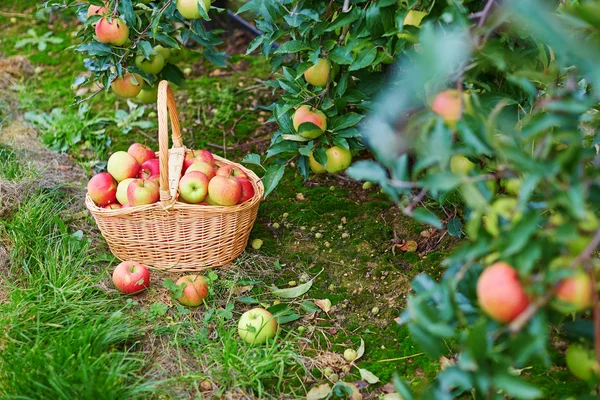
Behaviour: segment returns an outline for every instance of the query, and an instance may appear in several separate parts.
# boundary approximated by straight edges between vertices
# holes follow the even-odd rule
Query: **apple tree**
[[[600,201],[599,117],[600,84],[599,61],[600,6],[594,1],[545,2],[540,0],[486,0],[477,11],[466,10],[461,2],[444,2],[436,23],[425,22],[412,49],[405,52],[386,84],[386,88],[373,102],[373,112],[359,124],[366,146],[377,159],[357,161],[346,172],[355,179],[377,182],[408,216],[465,240],[444,261],[445,270],[440,280],[422,273],[411,282],[414,290],[397,322],[407,326],[413,340],[429,356],[444,362],[435,380],[417,393],[399,379],[396,386],[405,399],[420,398],[447,399],[471,394],[474,398],[554,398],[555,393],[546,393],[529,378],[528,370],[549,371],[552,362],[565,363],[573,375],[586,383],[559,388],[582,398],[594,393],[600,374],[600,308],[598,300],[598,270],[600,262],[594,251],[600,242],[600,228],[597,216]]]

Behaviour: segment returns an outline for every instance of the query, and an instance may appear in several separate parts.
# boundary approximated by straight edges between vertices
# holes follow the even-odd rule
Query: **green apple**
[[[591,379],[595,374],[597,377],[600,371],[600,366],[596,360],[592,351],[588,350],[579,344],[571,344],[565,353],[565,357],[567,366],[573,375],[578,378],[586,381]]]
[[[321,164],[317,162],[313,155],[312,151],[309,156],[309,165],[311,169],[313,172],[318,174],[326,172],[326,170]]]
[[[238,334],[243,340],[250,344],[263,344],[268,340],[274,338],[278,329],[278,325],[272,314],[268,311],[262,308],[254,308],[244,313],[240,318],[238,324]]]
[[[453,174],[460,176],[465,176],[475,169],[475,164],[466,157],[462,155],[456,155],[451,158],[450,163],[450,169]]]
[[[179,62],[183,59],[184,55],[184,51],[180,48],[176,47],[178,48],[171,48],[170,50],[170,54],[169,63],[174,64],[178,63]]]
[[[309,68],[304,73],[305,80],[310,84],[315,86],[322,87],[326,85],[328,81],[332,69],[329,61],[325,59],[319,59],[317,63]]]
[[[177,0],[177,8],[183,17],[187,19],[197,19],[201,17],[199,7],[203,7],[202,8],[207,14],[210,7],[211,1],[209,0]]]
[[[520,192],[522,181],[520,178],[512,178],[505,180],[501,181],[502,185],[505,189],[507,194],[518,196]]]
[[[140,101],[145,104],[151,104],[156,103],[157,99],[157,87],[144,87],[136,97]]]
[[[171,56],[171,49],[163,47],[162,45],[156,45],[154,48],[154,49],[158,55],[159,53],[163,58],[165,62],[169,61]]]
[[[350,166],[352,160],[352,156],[350,150],[344,148],[339,146],[334,146],[326,150],[327,160],[325,168],[328,172],[333,173],[338,173],[343,171]]]
[[[143,55],[137,55],[135,62],[136,66],[144,72],[148,74],[154,75],[159,73],[163,69],[165,64],[165,60],[162,55],[157,53],[157,54],[150,55],[150,59],[146,59]]]

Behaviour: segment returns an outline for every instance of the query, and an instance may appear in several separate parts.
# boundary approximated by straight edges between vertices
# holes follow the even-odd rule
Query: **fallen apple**
[[[238,334],[243,340],[250,344],[262,344],[275,337],[278,327],[276,320],[270,312],[262,308],[254,308],[242,314],[238,323]]]
[[[176,285],[181,286],[183,285],[183,296],[176,298],[180,303],[187,306],[194,307],[201,305],[208,295],[208,284],[205,278],[199,275],[188,275],[182,277],[177,280]]]
[[[147,288],[150,283],[150,274],[147,266],[138,262],[130,261],[124,261],[117,266],[113,272],[112,277],[113,282],[116,288],[123,293],[128,294],[132,294],[137,293]]]

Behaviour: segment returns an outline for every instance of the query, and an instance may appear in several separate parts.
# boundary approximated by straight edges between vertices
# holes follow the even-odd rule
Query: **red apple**
[[[236,178],[241,185],[242,189],[242,194],[239,203],[242,203],[250,199],[254,196],[255,192],[254,188],[250,180],[246,178],[243,178],[239,177],[241,178]]]
[[[128,178],[118,183],[116,197],[118,202],[123,205],[127,203],[128,202],[127,191],[128,186],[130,182],[131,182],[136,178]]]
[[[248,178],[246,174],[240,169],[234,166],[227,164],[226,164],[217,169],[216,174],[216,175],[225,176],[227,177],[232,176],[238,178]]]
[[[138,177],[146,179],[152,176],[160,175],[160,163],[159,159],[153,158],[155,159],[148,160],[141,165],[139,172]]]
[[[188,169],[187,167],[186,174],[191,172],[194,171],[199,171],[205,174],[209,180],[213,178],[216,174],[215,168],[210,164],[206,162],[202,161],[197,161],[190,165]]]
[[[300,136],[311,139],[317,138],[323,134],[327,127],[327,120],[326,116],[322,111],[313,108],[308,105],[302,105],[295,111],[292,120],[295,131],[299,131],[301,125],[305,123],[311,123],[317,126],[318,128],[303,131],[298,133]]]
[[[137,143],[133,143],[126,152],[131,155],[137,160],[140,165],[149,160],[156,158],[155,152],[149,147],[143,144]]]
[[[523,312],[529,304],[529,300],[519,281],[517,271],[507,264],[503,262],[498,262],[485,269],[478,279],[477,286],[477,296],[481,307],[490,317],[499,322],[506,323],[510,322]]]
[[[110,156],[107,163],[107,171],[119,182],[125,179],[129,178],[133,178],[137,176],[139,172],[140,165],[134,157],[128,153],[124,151],[117,151]]]
[[[128,203],[132,206],[136,206],[156,203],[159,201],[160,195],[159,186],[154,181],[146,179],[135,179],[128,184],[127,192]]]
[[[128,294],[132,294],[137,293],[147,288],[150,283],[150,274],[147,266],[143,264],[132,261],[123,261],[115,269],[112,276],[113,282],[116,288],[123,293]]]
[[[216,206],[220,205],[218,204],[210,198],[210,194],[208,194],[205,199],[204,203],[206,203],[206,205],[210,205]],[[209,184],[210,186],[210,183]]]
[[[98,41],[118,46],[122,46],[127,41],[129,34],[129,29],[123,20],[119,18],[105,17],[100,19],[96,25],[95,30]]]
[[[104,206],[116,202],[117,184],[110,173],[99,173],[91,178],[87,185],[87,190],[90,197],[98,206]]]
[[[462,102],[460,92],[455,89],[449,89],[438,94],[435,98],[432,105],[432,110],[439,115],[442,116],[447,123],[454,124],[461,118],[462,106]]]
[[[159,187],[160,189],[160,175],[153,175],[148,178],[147,179],[156,183]]]
[[[111,87],[116,94],[122,97],[127,98],[132,98],[137,96],[141,91],[144,85],[142,77],[138,74],[134,73],[127,73],[122,77],[118,77],[113,80],[111,84]]]
[[[593,285],[589,275],[582,270],[580,270],[574,275],[564,279],[560,282],[556,292],[556,298],[553,302],[553,306],[560,311],[566,314],[581,311],[587,309],[592,304],[592,297]]]
[[[211,153],[207,150],[201,149],[203,150],[193,150],[185,156],[182,170],[182,174],[186,172],[187,168],[197,161],[203,161],[209,164],[214,166],[214,158]]]
[[[209,180],[205,174],[199,171],[187,172],[180,180],[179,185],[179,199],[187,203],[196,204],[200,203],[205,199],[208,192]]]
[[[88,18],[94,15],[104,15],[108,13],[108,9],[107,8],[102,6],[90,5],[88,9],[87,16]]]
[[[208,186],[208,191],[211,201],[214,201],[218,205],[227,206],[231,206],[239,203],[242,193],[242,187],[240,183],[236,178],[218,175],[211,179]]]
[[[113,203],[105,206],[102,208],[109,209],[121,209],[122,207],[122,205],[118,203]]]
[[[187,275],[178,279],[176,283],[180,287],[183,283],[183,296],[176,298],[180,303],[187,306],[195,307],[201,305],[204,299],[206,299],[208,295],[208,284],[204,277],[199,275]]]

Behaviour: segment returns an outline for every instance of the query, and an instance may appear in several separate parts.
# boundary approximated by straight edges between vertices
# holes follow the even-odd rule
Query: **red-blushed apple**
[[[476,288],[478,300],[481,307],[485,313],[495,320],[502,323],[507,323],[512,321],[526,309],[529,304],[529,300],[527,295],[520,283],[517,271],[505,262],[498,262],[485,269],[478,279]]]
[[[127,73],[122,77],[118,77],[113,80],[111,84],[112,90],[118,95],[125,98],[131,98],[135,97],[140,93],[142,89],[144,84],[142,78],[139,74],[133,73]]]
[[[137,160],[140,165],[149,160],[157,158],[155,152],[149,147],[143,144],[138,143],[134,143],[128,148],[127,152],[131,155]]]
[[[148,178],[147,179],[154,182],[160,187],[160,175],[153,175]]]
[[[582,311],[590,307],[592,302],[592,294],[593,286],[589,275],[582,270],[580,270],[574,275],[563,279],[559,284],[555,295],[555,299],[552,304],[558,310],[566,314]]]
[[[123,205],[127,203],[128,203],[127,190],[129,183],[133,181],[136,178],[128,178],[118,183],[116,195],[116,198],[119,203]]]
[[[307,105],[303,105],[296,109],[292,119],[294,129],[303,137],[313,139],[322,135],[327,127],[327,119],[324,113]],[[318,128],[300,131],[299,130],[303,123],[311,123],[317,126]]]
[[[154,158],[144,162],[141,166],[139,172],[138,177],[141,178],[146,179],[152,176],[160,175],[160,163],[159,159]]]
[[[108,9],[106,7],[102,6],[90,5],[88,8],[87,16],[88,18],[94,15],[104,15],[108,13]]]
[[[228,206],[232,206],[239,203],[242,193],[242,187],[239,181],[234,177],[229,177],[220,175],[216,175],[213,179],[210,180],[208,187],[208,191],[211,201],[215,202],[217,205]]]
[[[179,199],[184,202],[192,204],[197,204],[203,201],[206,197],[208,193],[209,180],[205,174],[199,171],[186,172],[186,174],[179,180]]]
[[[238,178],[247,178],[247,175],[240,169],[234,166],[227,164],[226,164],[217,169],[216,174],[217,175],[229,177],[232,176]]]
[[[184,174],[187,168],[197,161],[203,161],[209,164],[214,166],[214,158],[212,154],[207,150],[201,149],[203,150],[193,150],[185,155],[182,171]]]
[[[107,171],[112,175],[114,179],[120,182],[125,179],[137,177],[139,172],[140,166],[135,157],[124,151],[117,151],[110,156],[107,163]]]
[[[110,173],[103,172],[105,173],[100,173],[92,177],[87,184],[87,188],[88,194],[95,204],[102,207],[116,202],[117,184]]]
[[[241,178],[236,178],[241,185],[242,189],[242,194],[239,203],[242,203],[250,199],[254,196],[255,192],[254,188],[250,180],[246,178],[243,178],[239,177]]]
[[[157,53],[158,54],[153,54],[149,56],[149,59],[147,59],[142,55],[138,55],[135,60],[135,65],[139,68],[144,72],[148,74],[153,75],[157,74],[164,68],[165,64],[165,60],[162,55]]]
[[[218,206],[220,204],[218,204],[210,198],[210,194],[209,193],[206,197],[204,202],[202,203],[206,203],[206,205]],[[210,186],[210,183],[209,184]]]
[[[201,17],[199,9],[200,6],[207,14],[210,7],[211,0],[177,0],[177,9],[184,18],[189,19],[197,19]]]
[[[122,46],[128,39],[129,33],[129,29],[123,20],[119,18],[109,17],[101,18],[96,25],[95,30],[98,41],[117,46]]]
[[[273,315],[267,310],[260,308],[254,308],[242,314],[238,323],[238,334],[243,340],[250,344],[262,344],[275,337],[278,327],[278,325]]]
[[[215,168],[210,164],[206,162],[202,161],[196,161],[186,169],[186,174],[191,172],[194,171],[199,171],[205,174],[209,180],[213,178],[216,174]]]
[[[443,117],[446,122],[451,125],[455,124],[461,117],[462,109],[461,93],[455,89],[449,89],[438,94],[435,98],[432,104],[432,110],[439,115]]]
[[[129,208],[132,206],[128,203],[124,203],[126,204],[123,204],[121,208]]]
[[[150,283],[150,273],[148,267],[144,264],[132,261],[124,261],[117,266],[113,272],[112,279],[116,288],[123,293],[128,294],[134,294],[142,291],[148,287]]]
[[[208,283],[204,277],[200,275],[188,275],[182,277],[177,280],[176,285],[180,286],[183,285],[183,296],[176,298],[180,303],[187,306],[194,307],[201,305],[208,295]]]
[[[118,203],[112,203],[105,206],[103,206],[103,208],[108,209],[121,209],[122,207],[122,205]]]
[[[331,65],[328,60],[324,59],[319,59],[317,63],[306,70],[304,73],[305,80],[310,84],[316,86],[322,87],[326,85],[328,81],[331,70]]]
[[[340,146],[334,146],[326,150],[327,157],[327,161],[325,167],[326,170],[331,173],[338,173],[343,171],[349,167],[352,161],[352,156],[350,150]]]
[[[159,201],[160,195],[159,187],[153,180],[145,179],[135,179],[130,182],[127,188],[127,195],[129,206],[137,206],[155,203]]]

